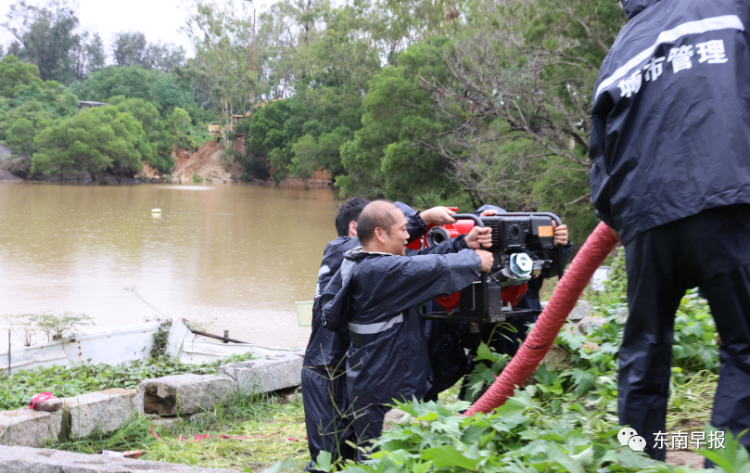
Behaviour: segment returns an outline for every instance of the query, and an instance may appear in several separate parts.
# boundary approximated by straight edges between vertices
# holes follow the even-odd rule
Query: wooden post
[[[225,330],[224,333],[224,343],[227,344],[228,344],[229,340],[228,330]]]

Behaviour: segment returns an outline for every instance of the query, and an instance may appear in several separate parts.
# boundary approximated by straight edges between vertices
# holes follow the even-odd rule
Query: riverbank
[[[131,177],[118,178],[112,175],[104,175],[95,180],[86,172],[72,178],[68,177],[50,176],[43,180],[36,179],[28,180],[15,175],[2,167],[2,161],[10,157],[9,150],[0,149],[0,181],[17,181],[90,185],[130,185],[144,183],[165,184],[190,184],[194,183],[221,184],[236,184],[245,183],[241,180],[244,170],[242,166],[226,155],[223,147],[214,140],[203,143],[194,153],[176,146],[171,154],[175,163],[174,170],[168,174],[163,174],[144,162],[142,170]],[[277,183],[270,179],[264,181],[255,179],[245,182],[250,185],[273,186],[292,188],[332,188],[333,184],[328,171],[323,168],[313,172],[308,180],[290,178]]]

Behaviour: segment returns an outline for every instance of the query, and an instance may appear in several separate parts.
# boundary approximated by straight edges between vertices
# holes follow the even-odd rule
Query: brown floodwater
[[[99,327],[136,323],[162,315],[204,322],[210,332],[221,334],[227,329],[231,338],[264,345],[289,347],[306,345],[310,329],[298,327],[293,302],[312,300],[323,248],[336,235],[333,216],[339,201],[330,189],[309,190],[220,184],[190,185],[80,186],[16,183],[0,185],[0,315],[52,312],[87,313]],[[7,346],[7,335],[1,335],[0,346]],[[161,208],[161,216],[152,216],[153,208]],[[0,329],[8,325],[0,319]],[[125,289],[134,287],[137,295]]]

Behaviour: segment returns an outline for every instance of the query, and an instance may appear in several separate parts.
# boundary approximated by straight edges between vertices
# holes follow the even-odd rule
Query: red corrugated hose
[[[512,396],[517,386],[522,386],[536,369],[553,344],[559,332],[583,291],[589,283],[596,269],[602,264],[618,242],[607,225],[602,222],[596,227],[572,262],[569,268],[557,286],[548,303],[538,318],[536,323],[517,353],[489,389],[465,414],[469,416],[477,412],[488,413],[504,404],[508,398]]]

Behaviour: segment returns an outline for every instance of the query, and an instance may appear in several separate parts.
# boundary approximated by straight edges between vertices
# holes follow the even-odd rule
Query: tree
[[[12,34],[20,46],[19,57],[29,61],[37,66],[42,80],[55,80],[67,85],[75,79],[75,73],[71,65],[71,57],[70,52],[77,47],[80,41],[80,37],[75,31],[78,26],[78,20],[74,7],[66,0],[51,0],[44,6],[38,6],[30,4],[25,0],[19,0],[16,4],[12,5],[7,16],[8,21],[2,25]]]
[[[86,45],[87,65],[87,69],[86,71],[87,77],[92,73],[100,70],[106,66],[106,55],[104,43],[99,33],[94,33]]]
[[[91,73],[99,70],[105,66],[106,59],[106,55],[102,38],[98,33],[90,34],[87,30],[79,34],[80,39],[77,45],[71,49],[71,53],[72,67],[77,80],[81,81],[86,79]]]
[[[450,180],[450,161],[438,151],[429,148],[437,144],[437,137],[424,142],[421,137],[439,134],[449,128],[450,123],[440,117],[437,113],[430,93],[419,89],[419,77],[447,78],[447,71],[442,52],[452,44],[447,38],[437,37],[415,44],[399,56],[397,65],[385,67],[380,73],[374,76],[364,103],[363,127],[355,133],[353,140],[346,143],[341,147],[341,160],[348,174],[337,177],[336,184],[344,195],[357,195],[380,196],[412,202],[418,198],[419,203],[428,207],[457,190]]]
[[[110,98],[110,103],[123,113],[127,113],[139,121],[150,145],[151,153],[143,156],[143,160],[162,173],[168,173],[174,165],[172,154],[174,136],[166,131],[158,110],[155,105],[138,98],[126,99],[122,96]]]
[[[433,93],[442,114],[454,123],[454,128],[445,131],[437,149],[453,163],[456,182],[480,201],[495,202],[505,201],[512,208],[554,211],[573,223],[574,229],[586,234],[594,227],[596,218],[589,204],[587,172],[592,165],[587,158],[592,91],[602,62],[626,18],[616,3],[608,0],[588,1],[544,0],[532,3],[521,0],[482,0],[477,2],[471,20],[476,29],[457,40],[446,58],[450,74],[448,80],[422,76],[420,87]]]
[[[14,156],[17,155],[28,157],[32,156],[34,149],[34,139],[36,131],[32,122],[24,117],[13,122],[6,133],[7,137],[5,140]]]
[[[133,66],[139,66],[145,69],[151,69],[149,54],[149,46],[144,34],[140,32],[122,32],[115,34],[112,45],[112,55],[116,66],[120,67]]]
[[[72,84],[71,89],[80,99],[84,100],[104,102],[115,96],[124,96],[132,98],[138,98],[148,101],[153,101],[152,90],[158,80],[158,73],[154,71],[149,71],[139,66],[129,66],[122,67],[108,66],[94,73],[85,81]]]
[[[222,5],[202,0],[193,0],[192,11],[183,30],[192,39],[196,52],[196,57],[188,66],[204,81],[212,96],[214,105],[222,118],[221,123],[224,127],[223,137],[227,148],[229,126],[232,122],[232,116],[238,112],[243,115],[251,111],[257,97],[262,95],[264,88],[259,79],[263,70],[264,58],[262,46],[257,43],[255,13],[251,16],[243,1],[239,6],[233,0],[229,0]]]
[[[141,161],[153,153],[140,122],[128,113],[121,113],[114,105],[85,110],[74,116],[60,121],[42,131],[35,139],[35,144],[39,150],[33,157],[32,174],[56,175],[63,179],[68,175],[84,172],[89,174],[93,180],[106,171],[113,172],[119,183],[122,177],[133,174],[141,169]]]

